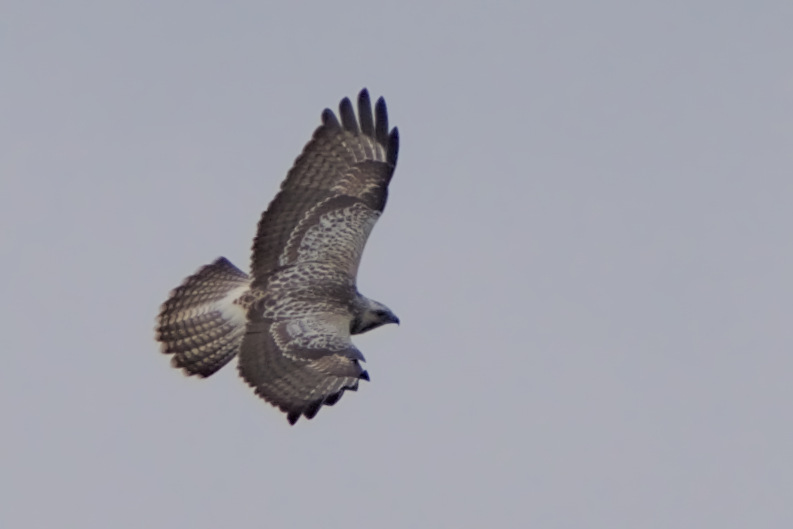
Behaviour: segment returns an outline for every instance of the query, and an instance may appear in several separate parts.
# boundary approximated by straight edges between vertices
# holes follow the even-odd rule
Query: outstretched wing
[[[288,421],[293,424],[302,416],[313,418],[323,404],[332,405],[338,401],[345,390],[357,390],[359,379],[369,380],[367,372],[358,363],[364,358],[350,341],[350,316],[334,312],[323,312],[275,321],[252,316],[240,349],[239,366],[240,374],[255,390],[256,394],[286,413]]]
[[[373,112],[368,92],[365,88],[358,96],[358,119],[348,98],[342,99],[339,108],[340,120],[327,108],[322,115],[322,123],[293,165],[276,196],[262,216],[253,245],[252,272],[255,286],[263,284],[270,273],[277,268],[308,261],[324,262],[345,273],[354,281],[364,246],[370,232],[386,203],[388,186],[396,165],[399,141],[397,128],[389,131],[386,105],[383,98],[378,99]]]

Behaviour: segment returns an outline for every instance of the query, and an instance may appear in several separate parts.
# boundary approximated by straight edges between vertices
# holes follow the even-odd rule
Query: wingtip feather
[[[394,127],[391,132],[389,136],[387,155],[387,160],[392,166],[396,165],[398,156],[399,148],[399,132],[397,127]]]
[[[344,392],[344,388],[341,389],[341,390],[326,397],[324,403],[325,405],[332,406],[337,403],[340,399]]]
[[[324,126],[333,129],[341,129],[341,125],[336,116],[334,112],[331,109],[327,108],[322,112],[322,121]]]
[[[352,104],[349,98],[345,97],[340,103],[339,108],[342,124],[345,129],[355,134],[361,133],[359,127]]]
[[[368,91],[364,88],[360,93],[358,99],[358,111],[362,133],[368,136],[374,137],[375,131],[371,102]]]
[[[387,145],[389,132],[388,127],[388,117],[386,104],[384,98],[381,96],[377,101],[375,105],[375,137],[377,141],[383,145]]]
[[[307,419],[311,419],[316,416],[323,403],[323,399],[319,399],[309,404],[303,412],[303,414]]]

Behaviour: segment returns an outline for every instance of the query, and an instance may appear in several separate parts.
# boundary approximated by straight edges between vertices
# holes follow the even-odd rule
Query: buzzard
[[[359,380],[370,380],[360,363],[365,358],[352,342],[350,337],[399,320],[385,305],[360,295],[356,286],[357,272],[366,240],[385,206],[388,186],[397,162],[399,139],[397,128],[389,129],[386,103],[381,96],[373,108],[366,88],[357,97],[358,118],[348,97],[339,102],[339,118],[328,108],[322,114],[322,122],[284,179],[279,192],[262,215],[253,244],[250,276],[222,257],[201,268],[170,293],[157,318],[156,335],[164,354],[172,355],[172,365],[190,375],[209,377],[237,356],[240,375],[260,397],[285,413],[290,425],[303,416],[311,420],[323,405],[334,405],[346,390],[357,390]]]

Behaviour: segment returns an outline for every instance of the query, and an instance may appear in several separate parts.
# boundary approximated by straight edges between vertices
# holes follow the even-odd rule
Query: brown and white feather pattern
[[[384,208],[387,198],[387,189],[395,168],[399,142],[397,129],[388,132],[388,118],[384,100],[380,98],[375,105],[373,115],[368,93],[363,90],[358,99],[359,120],[355,116],[351,102],[345,98],[340,105],[341,124],[331,110],[323,111],[323,124],[317,129],[281,185],[281,189],[262,216],[253,245],[252,268],[255,283],[259,282],[274,269],[291,263],[289,252],[303,239],[304,232],[323,217],[327,218],[339,209],[343,216],[356,203],[360,209],[355,212],[356,217],[367,215],[373,225]],[[369,234],[367,230],[360,245],[354,238],[337,238],[337,244],[351,244],[351,250],[361,247],[354,259],[359,262],[363,245]],[[354,276],[358,266],[349,272]]]
[[[293,165],[275,198],[261,217],[252,249],[251,278],[223,258],[199,270],[170,294],[158,317],[157,336],[165,353],[173,355],[173,364],[191,375],[209,376],[238,355],[240,374],[260,396],[286,413],[290,424],[302,416],[312,418],[322,405],[334,405],[346,390],[356,390],[360,379],[370,379],[359,363],[365,359],[352,342],[351,335],[399,320],[383,305],[362,296],[357,292],[356,277],[364,246],[385,205],[388,187],[395,168],[399,143],[397,128],[389,130],[386,106],[381,97],[373,107],[365,89],[358,96],[358,117],[347,98],[339,104],[339,118],[327,108],[322,115],[322,123]]]
[[[224,258],[220,258],[211,264],[203,267],[184,281],[182,285],[173,290],[161,309],[158,319],[157,340],[161,342],[163,353],[173,354],[172,363],[175,367],[183,369],[187,374],[205,377],[213,374],[236,355],[244,335],[247,322],[247,310],[237,302],[250,288],[250,277]]]
[[[328,198],[306,213],[303,219],[298,223],[279,258],[278,265],[283,266],[305,262],[327,262],[343,271],[353,280],[357,274],[357,269],[366,241],[380,214],[359,201],[348,196],[343,195]]]

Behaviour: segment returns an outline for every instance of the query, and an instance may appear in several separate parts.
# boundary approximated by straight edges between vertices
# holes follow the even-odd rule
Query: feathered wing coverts
[[[239,353],[239,372],[260,396],[286,413],[291,424],[301,416],[312,418],[323,404],[334,405],[345,391],[357,389],[359,379],[369,379],[359,362],[364,359],[350,339],[352,328],[370,328],[399,320],[385,307],[358,294],[356,276],[364,245],[386,202],[388,186],[396,165],[399,141],[397,128],[389,130],[386,104],[380,97],[373,109],[366,89],[359,94],[357,119],[349,98],[341,100],[338,118],[329,108],[322,113],[322,123],[293,165],[278,193],[262,216],[253,245],[251,278],[222,258],[198,271],[170,294],[158,318],[157,336],[165,353],[173,354],[173,364],[189,374],[209,376]],[[365,327],[360,326],[361,317],[372,322]]]

